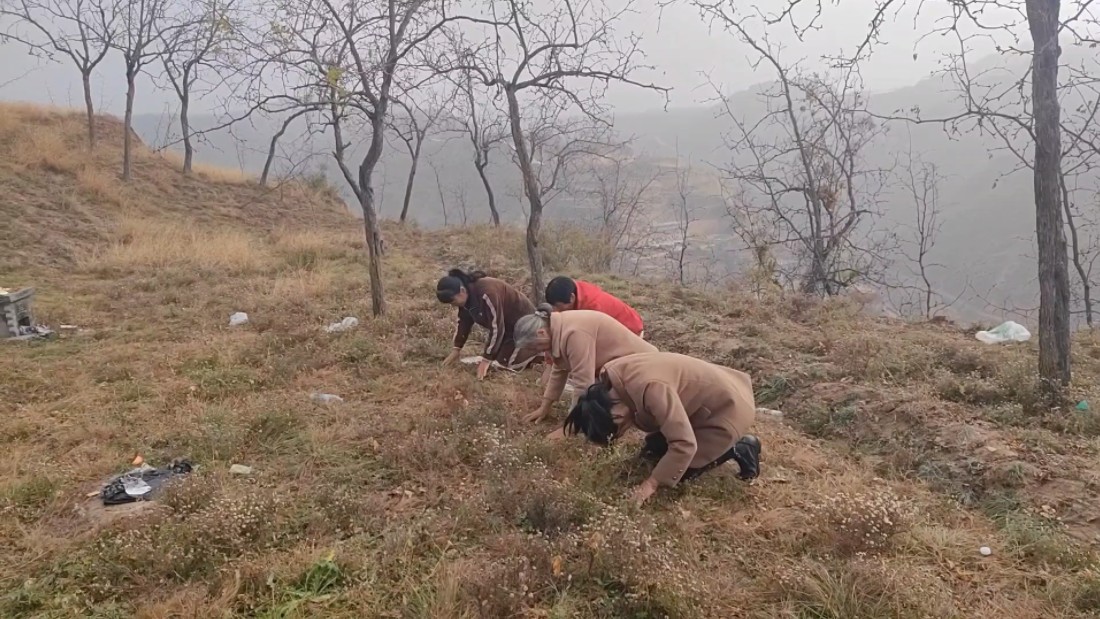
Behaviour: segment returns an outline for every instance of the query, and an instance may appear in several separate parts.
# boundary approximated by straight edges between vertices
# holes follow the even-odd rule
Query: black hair
[[[547,285],[545,293],[546,302],[554,305],[564,303],[570,303],[572,296],[576,294],[577,290],[577,286],[573,279],[563,276],[559,276],[552,279]]]
[[[609,392],[609,387],[600,380],[588,388],[580,398],[567,417],[563,425],[563,431],[566,435],[583,434],[590,442],[604,446],[609,445],[617,432],[617,427],[613,419],[611,411],[613,404]]]
[[[455,268],[450,270],[447,275],[439,280],[437,284],[437,299],[442,303],[450,303],[463,287],[469,292],[471,284],[487,276],[483,272],[479,271],[468,273],[460,269]]]

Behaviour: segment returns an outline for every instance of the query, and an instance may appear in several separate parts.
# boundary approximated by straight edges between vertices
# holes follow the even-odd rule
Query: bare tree
[[[369,258],[372,310],[375,315],[385,314],[386,308],[382,271],[383,243],[375,197],[374,175],[383,154],[385,130],[395,99],[407,99],[425,77],[435,73],[429,68],[440,57],[430,54],[428,49],[450,24],[477,20],[464,16],[451,16],[447,2],[430,3],[425,0],[383,0],[377,3],[349,3],[332,0],[288,0],[279,4],[271,20],[279,24],[280,58],[289,66],[308,65],[321,56],[329,66],[324,74],[331,111],[329,116],[334,142],[334,157],[346,182],[356,196],[364,218],[364,229]],[[363,132],[370,136],[356,174],[348,164],[349,137],[361,132],[345,131],[347,123],[361,123]],[[408,72],[407,80],[400,76]]]
[[[692,166],[689,160],[687,167],[680,167],[680,159],[677,155],[677,167],[675,171],[675,180],[676,194],[672,205],[678,234],[677,242],[673,262],[680,286],[686,286],[685,271],[685,260],[689,248],[690,230],[692,224],[697,220],[695,208],[690,199],[693,189],[691,182],[692,174]]]
[[[164,30],[161,35],[163,48],[160,58],[164,68],[164,76],[170,84],[180,102],[179,120],[184,151],[183,174],[191,174],[194,154],[194,133],[190,123],[189,112],[195,87],[203,76],[203,72],[215,70],[215,56],[224,51],[224,45],[238,27],[234,23],[235,0],[194,0],[183,5],[181,11],[164,20]]]
[[[932,271],[944,267],[932,261],[930,256],[942,224],[939,187],[943,177],[934,163],[924,161],[913,153],[910,147],[906,160],[900,167],[898,183],[907,194],[912,203],[914,220],[911,226],[911,236],[903,244],[911,248],[904,252],[909,264],[912,278],[918,280],[917,284],[905,283],[898,287],[910,297],[901,305],[917,307],[920,317],[930,319],[949,306],[938,293],[932,279]],[[902,309],[903,314],[917,313]]]
[[[123,56],[127,86],[124,121],[123,167],[122,178],[128,182],[132,176],[133,113],[137,78],[147,65],[162,54],[161,43],[161,30],[169,4],[167,0],[133,0],[118,3],[118,13],[119,33],[113,40],[113,45]]]
[[[88,124],[88,139],[90,147],[96,143],[95,113],[91,85],[91,76],[111,48],[116,34],[116,6],[109,0],[13,0],[9,2],[0,2],[0,15],[12,21],[0,36],[0,41],[13,40],[25,45],[33,52],[55,61],[59,56],[68,58],[80,73]]]
[[[960,35],[961,29],[977,30],[980,36],[991,39],[999,51],[1025,55],[1031,60],[1028,78],[1017,83],[1028,88],[1033,122],[1024,126],[1012,114],[1001,119],[1030,136],[1033,185],[1036,213],[1036,234],[1038,250],[1039,310],[1039,376],[1045,387],[1052,392],[1069,384],[1071,377],[1070,288],[1066,247],[1063,199],[1061,185],[1063,144],[1059,90],[1059,58],[1063,37],[1070,42],[1090,46],[1100,44],[1092,0],[1076,0],[1067,3],[1069,10],[1063,19],[1061,0],[961,0],[950,4],[951,15],[937,23],[935,33]],[[917,15],[927,4],[908,0],[876,0],[868,34],[844,60],[849,67],[868,56],[880,41],[881,28],[888,16],[900,16],[905,6],[913,6]],[[800,33],[817,26],[822,6],[821,0],[787,0],[771,13],[771,23],[788,22]],[[1018,46],[1019,32],[1025,24],[1033,40],[1030,50]],[[794,13],[808,5],[812,15],[799,24]],[[969,108],[956,119],[974,119]]]
[[[538,243],[545,202],[544,174],[540,175],[533,156],[535,136],[528,126],[531,116],[525,116],[525,108],[537,107],[537,118],[565,120],[566,110],[593,123],[610,125],[601,100],[608,82],[619,82],[662,92],[666,90],[632,77],[642,68],[638,37],[618,35],[614,29],[622,16],[633,8],[630,0],[622,10],[613,11],[601,0],[576,4],[571,0],[553,0],[542,11],[520,0],[495,0],[491,5],[494,21],[499,22],[491,36],[495,44],[491,54],[481,57],[468,56],[486,83],[504,93],[516,163],[520,171],[529,208],[526,241],[534,298],[541,299],[544,293],[543,265]],[[559,157],[551,167],[550,178],[560,180],[566,159]],[[572,152],[572,148],[559,148],[565,140],[549,140],[547,132],[543,132],[544,144],[552,144],[559,153]]]
[[[750,122],[740,117],[718,90],[724,114],[734,125],[725,142],[734,159],[722,172],[740,199],[732,206],[745,212],[735,218],[775,228],[775,248],[785,253],[776,263],[781,274],[803,293],[830,296],[863,281],[878,281],[886,267],[888,237],[873,233],[879,198],[889,171],[867,161],[867,148],[886,131],[863,110],[864,98],[851,75],[833,77],[807,73],[784,65],[766,36],[758,39],[748,32],[739,14],[719,5],[699,4],[705,15],[746,43],[758,55],[757,66],[764,65],[773,72],[777,81],[760,93],[767,107],[764,117]],[[745,228],[738,227],[735,232],[744,236]]]
[[[613,152],[607,156],[587,162],[584,194],[590,202],[594,203],[598,217],[596,233],[610,251],[604,268],[625,269],[628,260],[634,264],[635,271],[652,244],[653,231],[649,221],[652,216],[651,192],[661,173],[658,167],[649,167],[632,158],[625,152]]]
[[[496,146],[508,138],[508,126],[506,117],[497,110],[483,93],[475,93],[471,72],[467,70],[462,72],[460,84],[461,100],[465,109],[459,120],[472,145],[474,154],[473,163],[485,190],[492,221],[496,227],[502,225],[493,189],[486,171],[490,163],[490,156]]]
[[[399,220],[403,224],[407,217],[422,147],[430,132],[449,111],[448,106],[442,102],[449,98],[445,95],[441,101],[430,100],[421,105],[397,99],[393,102],[404,112],[400,116],[392,114],[389,124],[393,131],[404,145],[410,158],[410,165]]]

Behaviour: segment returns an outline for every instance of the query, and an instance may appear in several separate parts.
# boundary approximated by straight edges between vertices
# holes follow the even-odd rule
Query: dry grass
[[[217,271],[227,274],[237,274],[262,270],[270,263],[270,257],[255,238],[246,231],[229,229],[205,230],[183,223],[127,218],[120,221],[117,239],[104,250],[93,255],[81,265],[84,269],[115,269],[130,270],[142,268],[190,267],[205,271]]]
[[[532,427],[519,420],[539,399],[534,373],[476,380],[469,367],[443,368],[454,318],[431,294],[436,277],[450,266],[479,267],[524,284],[523,234],[483,227],[441,233],[386,227],[389,314],[372,319],[360,230],[356,226],[260,224],[253,186],[209,185],[155,168],[167,191],[206,196],[182,219],[175,200],[132,200],[142,191],[125,189],[122,203],[88,206],[84,238],[68,227],[32,253],[75,239],[90,248],[76,269],[27,254],[24,271],[40,288],[39,310],[48,320],[86,328],[54,341],[11,347],[0,374],[9,410],[0,420],[0,616],[273,617],[836,617],[1087,617],[1100,607],[1100,582],[1090,551],[1072,537],[1087,529],[1090,478],[1098,453],[1087,412],[1006,415],[1003,403],[1028,395],[1030,345],[988,349],[952,328],[869,321],[842,304],[789,300],[769,305],[735,293],[717,296],[601,275],[586,275],[641,309],[656,345],[749,369],[762,402],[785,411],[782,420],[760,418],[754,431],[764,439],[763,476],[748,486],[722,468],[637,510],[628,500],[629,487],[646,476],[630,440],[603,452],[576,442],[545,442],[548,426]],[[125,469],[137,452],[156,465],[187,455],[201,467],[148,510],[110,520],[86,497],[106,476]],[[26,218],[46,218],[47,209],[33,178],[0,168]],[[1075,397],[1089,398],[1100,370],[1084,342]],[[322,325],[349,315],[360,317],[360,327],[337,336],[323,333]],[[326,407],[309,401],[312,391],[340,394],[346,402]],[[230,312],[248,311],[247,327],[226,327]],[[93,190],[73,175],[69,189],[91,200]],[[255,468],[247,479],[227,474],[234,462]],[[319,203],[306,200],[298,218],[309,223]]]

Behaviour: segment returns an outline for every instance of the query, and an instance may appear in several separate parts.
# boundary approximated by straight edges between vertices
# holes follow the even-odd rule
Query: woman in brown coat
[[[581,396],[564,423],[563,434],[584,434],[591,442],[606,445],[632,427],[648,432],[641,456],[656,462],[650,477],[635,490],[635,500],[644,502],[661,486],[673,487],[681,480],[689,480],[732,459],[740,465],[740,478],[748,480],[759,475],[760,440],[746,433],[756,417],[751,378],[745,373],[676,353],[655,352],[624,356],[605,364],[600,379]]]
[[[642,339],[613,317],[605,313],[592,310],[577,310],[555,313],[549,304],[543,303],[536,312],[516,321],[513,335],[517,350],[549,355],[553,363],[540,407],[524,419],[530,422],[540,422],[550,414],[552,406],[562,396],[567,380],[574,387],[573,406],[584,391],[597,380],[600,372],[606,363],[623,356],[639,353],[658,352],[657,348]]]
[[[518,319],[533,312],[535,307],[520,291],[501,280],[487,276],[482,272],[467,273],[459,269],[453,269],[437,282],[437,299],[442,303],[450,304],[458,308],[458,317],[452,351],[444,361],[444,365],[452,364],[457,360],[475,324],[480,325],[489,332],[477,373],[479,380],[485,377],[493,362],[509,370],[521,370],[527,367],[537,355],[520,356],[513,339],[513,328]]]

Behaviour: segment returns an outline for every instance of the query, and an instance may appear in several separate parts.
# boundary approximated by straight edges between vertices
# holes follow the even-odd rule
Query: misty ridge
[[[598,177],[573,170],[566,187],[547,205],[547,219],[595,230],[601,226],[601,202],[614,192],[620,200],[632,198],[651,226],[642,250],[621,257],[615,267],[630,274],[674,279],[677,273],[669,261],[678,251],[676,169],[690,167],[690,233],[686,256],[688,278],[707,286],[723,286],[752,270],[753,252],[733,231],[738,224],[730,213],[727,169],[742,153],[730,149],[731,120],[722,110],[730,110],[752,124],[769,112],[765,94],[775,83],[763,83],[726,95],[722,104],[619,114],[614,118],[615,142],[623,145]],[[869,144],[862,157],[898,174],[906,173],[907,157],[938,169],[938,232],[928,253],[928,276],[940,301],[936,312],[960,321],[1035,320],[1038,305],[1032,177],[994,131],[966,127],[946,132],[943,124],[880,120],[883,131]],[[484,190],[474,166],[474,148],[455,119],[442,118],[426,134],[409,202],[408,220],[427,228],[492,222]],[[919,284],[913,263],[918,232],[913,195],[892,176],[876,194],[876,216],[866,235],[893,235],[893,255],[883,255],[883,285],[865,284],[881,297],[875,305],[890,315],[914,313],[912,290],[891,290]],[[266,164],[272,136],[280,130],[280,121],[256,115],[245,122],[203,133],[196,151],[202,160],[259,175]],[[302,121],[291,126],[280,139],[272,164],[272,176],[311,175],[323,177],[344,195],[352,212],[360,212],[332,159],[331,134],[307,131]],[[867,94],[867,108],[883,116],[902,116],[918,109],[923,118],[947,118],[965,108],[953,78],[938,73],[907,87]],[[411,161],[410,151],[397,133],[389,131],[376,182],[379,210],[383,218],[396,219],[402,209]],[[495,191],[503,222],[522,226],[528,214],[509,142],[495,143],[485,171]],[[1098,239],[1093,212],[1099,207],[1096,172],[1090,166],[1074,178],[1074,198],[1087,213],[1079,219],[1079,242],[1087,253],[1090,277]],[[172,112],[135,115],[134,129],[149,145],[179,150],[179,123]],[[973,72],[988,72],[987,83],[1007,85],[1027,71],[1027,60],[989,56],[974,64]],[[225,124],[226,113],[192,116],[193,126],[201,132]],[[1068,49],[1065,62],[1092,63],[1089,54]],[[363,153],[357,145],[348,152],[352,161]]]
[[[126,121],[143,141],[157,149],[183,150],[185,174],[194,162],[235,167],[272,185],[290,177],[323,181],[343,195],[351,211],[365,217],[375,286],[382,287],[373,265],[382,245],[372,217],[407,220],[429,228],[487,222],[525,224],[537,234],[542,218],[592,232],[607,245],[606,267],[619,272],[709,286],[741,285],[829,296],[853,291],[876,297],[876,310],[912,317],[943,315],[964,321],[1035,320],[1038,302],[1030,52],[986,40],[958,27],[931,31],[952,36],[934,74],[910,86],[885,90],[828,52],[853,41],[828,39],[837,18],[792,2],[788,13],[739,13],[737,7],[688,2],[713,36],[731,40],[753,69],[754,85],[740,90],[702,76],[697,89],[717,93],[709,104],[617,113],[607,99],[610,82],[650,92],[668,92],[645,61],[646,38],[619,27],[634,5],[494,2],[463,7],[474,12],[453,29],[446,7],[420,4],[387,9],[412,29],[388,40],[369,8],[303,0],[275,5],[239,0],[182,3],[154,0],[124,5],[102,0],[19,0],[0,9],[7,50],[17,45],[80,70],[87,113],[93,114],[92,76],[125,65]],[[1064,137],[1061,193],[1073,261],[1071,320],[1091,324],[1090,300],[1098,184],[1092,159],[1100,153],[1094,130],[1096,64],[1086,29],[1062,45],[1059,89]],[[162,114],[140,113],[134,102],[154,93],[179,100]],[[1002,7],[996,26],[1018,42],[1022,23]],[[788,17],[796,38],[774,42],[770,35]],[[540,254],[529,246],[533,284],[541,284]],[[880,25],[867,34],[865,46],[887,35]],[[1086,5],[1069,21],[1092,24]],[[688,59],[676,72],[706,74]],[[131,170],[126,142],[122,178]]]

